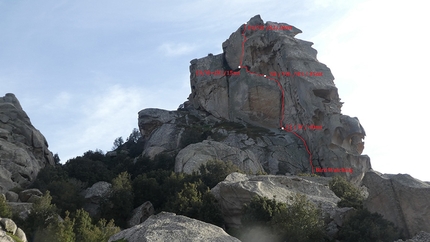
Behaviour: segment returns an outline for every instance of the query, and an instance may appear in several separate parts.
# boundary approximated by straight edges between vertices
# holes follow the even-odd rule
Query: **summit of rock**
[[[141,133],[145,140],[144,155],[151,157],[164,153],[174,156],[181,154],[176,160],[176,167],[182,167],[183,163],[201,165],[199,158],[209,156],[201,147],[208,143],[185,148],[187,145],[211,140],[237,149],[233,157],[243,157],[235,162],[243,165],[246,159],[252,161],[246,170],[255,170],[255,158],[267,173],[276,174],[318,173],[325,176],[342,175],[359,184],[365,173],[371,168],[369,156],[363,155],[365,132],[358,119],[341,114],[341,103],[331,70],[316,59],[317,51],[312,48],[313,43],[295,38],[302,31],[286,23],[264,22],[258,14],[241,26],[222,44],[223,53],[192,60],[190,67],[190,79],[191,93],[188,101],[181,105],[178,111],[168,111],[156,109],[146,109],[139,112],[139,125]],[[213,159],[228,160],[228,157],[221,158],[214,153]],[[190,172],[198,167],[187,166],[186,170]],[[247,152],[245,156],[240,153]]]
[[[54,161],[52,153],[48,148],[48,144],[44,136],[32,124],[29,117],[23,109],[15,95],[11,93],[7,93],[4,97],[0,97],[0,190],[4,192],[14,187],[19,186],[24,187],[30,184],[36,177],[41,168],[48,164],[53,165]]]

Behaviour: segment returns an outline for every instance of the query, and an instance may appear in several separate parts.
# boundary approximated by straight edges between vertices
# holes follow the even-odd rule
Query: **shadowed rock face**
[[[222,45],[224,53],[191,60],[190,77],[191,93],[180,112],[172,112],[150,109],[139,111],[139,127],[146,141],[144,154],[152,157],[163,152],[178,153],[182,148],[180,142],[190,127],[198,127],[199,131],[208,133],[198,136],[194,143],[210,139],[253,153],[265,170],[272,174],[282,173],[316,172],[316,168],[321,168],[319,173],[328,176],[337,174],[345,176],[355,183],[359,183],[364,175],[371,168],[369,156],[363,155],[365,132],[358,119],[341,114],[341,103],[330,69],[316,59],[317,51],[311,47],[313,43],[294,38],[301,30],[284,23],[265,22],[257,15],[241,26]],[[352,173],[336,173],[322,168],[352,168]],[[226,127],[232,123],[243,125],[248,130],[241,132]],[[255,132],[255,126],[261,130]],[[259,132],[264,128],[267,132]]]
[[[53,166],[54,162],[52,153],[48,149],[48,143],[42,134],[36,129],[32,125],[29,118],[21,106],[14,94],[7,93],[4,97],[0,97],[0,190],[4,192],[16,186],[25,186],[31,183],[36,177],[39,170],[48,164]]]
[[[399,174],[395,175],[389,174],[383,174],[373,171],[368,171],[362,182],[364,186],[368,189],[369,195],[364,204],[368,211],[380,213],[386,219],[394,223],[408,237],[413,236],[419,232],[424,231],[430,233],[430,211],[428,208],[430,197],[430,185],[414,178],[406,174]]]

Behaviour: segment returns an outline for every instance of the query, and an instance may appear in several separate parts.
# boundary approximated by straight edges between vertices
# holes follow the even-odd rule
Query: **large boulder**
[[[152,215],[153,215],[155,211],[153,206],[151,202],[149,201],[147,201],[141,205],[133,210],[130,219],[127,221],[129,228],[139,224],[143,222],[147,219]]]
[[[229,161],[238,166],[241,170],[252,174],[256,174],[264,171],[261,165],[253,153],[249,150],[243,151],[237,148],[229,146],[219,142],[206,140],[202,142],[190,145],[180,151],[176,157],[175,166],[175,172],[183,172],[189,174],[198,170],[200,166],[210,160],[221,160],[226,162]]]
[[[4,97],[0,97],[0,192],[5,192],[10,189],[17,186],[26,187],[35,179],[39,171],[47,165],[54,165],[53,153],[48,150],[48,143],[42,134],[31,123],[29,118],[21,106],[14,94],[8,93]]]
[[[14,202],[8,202],[7,204],[9,205],[13,214],[16,214],[19,218],[23,220],[27,219],[27,218],[31,212],[33,205],[33,203]]]
[[[328,188],[328,183],[331,178],[317,177],[278,176],[270,175],[251,176],[239,173],[232,173],[226,177],[226,179],[215,186],[211,191],[221,206],[221,210],[227,226],[237,228],[241,226],[241,218],[243,214],[243,206],[251,201],[252,197],[257,196],[270,198],[275,198],[277,201],[289,204],[291,203],[291,197],[297,193],[305,195],[309,200],[322,209],[325,216],[332,219],[339,216],[338,214],[337,202],[341,200]]]
[[[127,240],[129,242],[166,241],[189,242],[204,242],[208,241],[217,242],[239,242],[241,241],[229,235],[221,228],[211,224],[172,213],[162,212],[158,214],[150,216],[145,222],[128,229],[122,231],[110,237],[108,241],[111,242],[123,239]]]
[[[20,201],[25,203],[26,202],[30,202],[30,204],[33,200],[33,202],[44,195],[43,194],[39,189],[32,188],[34,189],[28,189],[24,190],[19,193],[19,199]]]
[[[15,236],[20,239],[20,241],[24,242],[28,242],[25,234],[23,230],[17,227],[17,226],[13,220],[8,218],[0,218],[0,242],[12,242],[16,241],[8,234],[11,234]]]
[[[403,231],[406,237],[411,237],[421,231],[430,233],[430,210],[427,208],[430,200],[430,185],[414,178],[407,174],[384,174],[374,171],[368,171],[365,176],[362,183],[367,189],[369,194],[367,199],[365,200],[364,205],[369,211],[379,213],[386,219],[392,222]]]
[[[103,199],[107,198],[110,194],[112,185],[107,182],[101,181],[94,184],[90,187],[83,191],[81,195],[84,197],[85,201],[83,208],[92,216],[97,216],[100,212],[100,205]]]

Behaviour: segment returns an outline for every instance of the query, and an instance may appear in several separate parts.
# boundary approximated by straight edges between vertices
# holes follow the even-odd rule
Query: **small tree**
[[[6,200],[5,196],[0,194],[0,217],[3,218],[12,218],[12,213],[10,208],[6,201]]]
[[[344,178],[339,176],[336,176],[332,178],[332,179],[329,183],[329,187],[335,194],[337,196],[342,199],[338,203],[339,208],[340,207],[353,207],[357,209],[359,209],[363,207],[363,199],[364,199],[359,189],[349,182]]]
[[[119,137],[115,139],[113,143],[114,146],[113,146],[112,150],[116,150],[117,149],[124,144],[123,138],[121,137]]]
[[[226,178],[226,176],[234,172],[240,172],[240,169],[230,161],[226,162],[219,160],[211,160],[206,163],[207,164],[202,164],[199,168],[200,175],[202,180],[207,186],[211,188],[215,186]]]
[[[391,242],[401,238],[400,231],[396,228],[392,222],[388,221],[382,217],[382,215],[376,213],[372,213],[365,209],[358,209],[344,224],[341,228],[339,232],[339,238],[343,241],[357,242],[366,241]]]

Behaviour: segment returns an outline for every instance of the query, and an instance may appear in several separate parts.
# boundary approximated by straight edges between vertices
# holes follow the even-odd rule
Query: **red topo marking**
[[[247,40],[245,34],[247,27],[246,23],[245,25],[242,32],[243,39],[242,44],[242,49],[240,61],[240,67],[238,68],[245,68],[247,73],[251,73],[250,74],[264,77],[276,82],[281,92],[281,116],[279,124],[280,128],[285,131],[293,134],[300,139],[303,143],[307,152],[309,155],[309,161],[312,171],[313,174],[314,172],[314,167],[312,163],[312,155],[304,138],[295,132],[291,130],[287,130],[284,126],[283,124],[284,118],[284,89],[279,81],[279,80],[273,78],[266,75],[249,71],[248,67],[247,66],[243,67],[244,47],[246,40]]]

